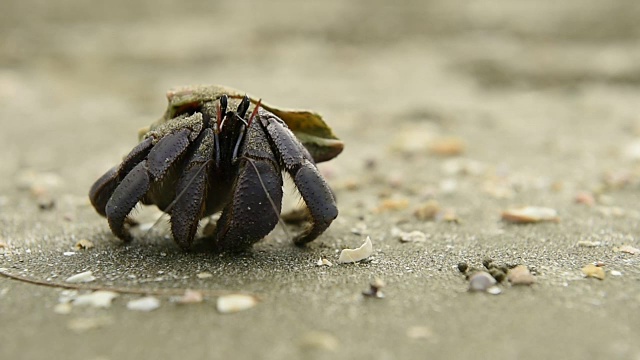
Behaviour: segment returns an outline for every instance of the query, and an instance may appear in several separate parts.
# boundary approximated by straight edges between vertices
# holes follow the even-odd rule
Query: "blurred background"
[[[520,145],[544,143],[547,132],[580,127],[599,127],[602,123],[585,120],[599,104],[615,102],[620,106],[597,109],[631,121],[637,112],[636,102],[640,80],[640,3],[633,1],[394,1],[170,1],[7,0],[0,3],[0,157],[3,167],[11,172],[33,167],[62,172],[69,180],[85,189],[89,181],[110,166],[136,142],[136,131],[161,115],[166,104],[164,93],[172,87],[191,84],[222,84],[242,89],[283,107],[310,108],[323,113],[338,135],[347,141],[346,157],[393,147],[393,135],[409,128],[409,132],[433,131],[416,126],[416,122],[435,122],[439,126],[460,126],[455,132],[466,138],[477,137],[478,131],[494,125],[508,114],[502,135],[523,137]],[[480,157],[504,153],[492,139],[473,138],[471,148]],[[539,139],[513,129],[511,123],[525,123],[542,128]]]

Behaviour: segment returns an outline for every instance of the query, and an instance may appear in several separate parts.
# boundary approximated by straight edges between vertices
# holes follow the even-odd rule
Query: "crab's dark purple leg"
[[[310,216],[311,226],[294,238],[295,245],[303,245],[315,239],[326,230],[338,214],[334,196],[328,185],[319,173],[310,154],[296,138],[290,130],[277,119],[262,118],[261,122],[266,128],[284,164],[286,171],[290,174],[306,205]]]
[[[105,213],[112,231],[116,236],[125,241],[131,241],[131,236],[125,227],[125,220],[129,213],[148,191],[152,182],[156,182],[161,181],[168,169],[186,150],[189,144],[189,138],[190,130],[184,129],[175,133],[165,136],[148,152],[147,159],[137,164],[124,178],[114,190],[105,207]]]
[[[232,190],[232,198],[224,209],[217,225],[215,237],[216,248],[223,251],[244,250],[270,233],[278,222],[282,198],[282,176],[274,163],[266,159],[252,159],[244,157],[239,159],[239,170],[237,178]]]
[[[231,197],[223,211],[221,217],[218,221],[215,235],[216,247],[220,250],[239,250],[246,249],[272,231],[278,222],[281,209],[282,197],[282,178],[278,163],[272,151],[269,147],[267,136],[261,126],[256,123],[249,128],[245,135],[245,144],[242,150],[242,156],[238,157],[238,169],[237,176],[231,191]]]
[[[208,127],[201,134],[194,144],[195,150],[191,155],[181,177],[178,182],[176,192],[176,199],[171,211],[171,228],[174,239],[183,249],[187,249],[191,246],[197,230],[199,221],[204,213],[207,183],[209,172],[210,163],[214,157],[215,142],[214,131]]]
[[[92,204],[99,214],[106,216],[105,209],[107,203],[118,185],[127,174],[139,163],[147,156],[152,146],[152,138],[147,138],[134,147],[125,158],[120,166],[112,168],[99,178],[92,186],[89,193],[89,197]]]

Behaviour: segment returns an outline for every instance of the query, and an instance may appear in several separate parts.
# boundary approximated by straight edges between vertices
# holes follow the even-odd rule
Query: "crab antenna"
[[[243,156],[242,158],[246,160],[251,164],[255,171],[258,177],[258,179],[272,207],[278,218],[278,221],[285,233],[288,238],[288,240],[292,241],[292,237],[287,229],[273,200],[269,193],[255,164],[253,159]]]
[[[246,127],[244,125],[240,132],[238,139],[234,148],[233,154],[232,157],[232,163],[234,163],[237,161],[237,157],[238,151],[244,135]],[[243,121],[244,123],[244,119],[240,119]]]
[[[255,107],[248,121],[247,129],[251,125],[252,121],[257,114],[260,106],[261,106],[261,103],[262,99],[259,99],[255,106]]]

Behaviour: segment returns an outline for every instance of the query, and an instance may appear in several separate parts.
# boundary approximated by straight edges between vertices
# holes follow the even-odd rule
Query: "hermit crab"
[[[123,160],[121,164],[110,169],[94,183],[89,192],[90,201],[98,213],[106,217],[112,232],[125,242],[132,239],[127,222],[129,214],[138,202],[147,205],[154,204],[170,216],[170,225],[173,238],[180,247],[187,249],[192,245],[201,219],[221,211],[212,239],[213,247],[222,251],[246,249],[269,233],[279,221],[283,192],[283,171],[290,175],[306,206],[310,225],[293,239],[298,246],[312,241],[325,231],[338,214],[334,194],[316,168],[316,163],[332,159],[342,151],[343,143],[336,137],[318,114],[306,111],[283,110],[264,103],[237,90],[219,86],[197,86],[177,89],[167,92],[168,107],[163,117],[148,128],[140,130],[140,141]]]

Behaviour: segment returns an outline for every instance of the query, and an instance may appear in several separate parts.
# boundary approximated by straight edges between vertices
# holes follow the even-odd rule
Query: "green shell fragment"
[[[344,143],[335,136],[331,129],[318,113],[304,110],[296,110],[279,108],[261,101],[261,107],[277,116],[285,122],[289,128],[309,151],[316,162],[329,161],[343,151]],[[231,98],[242,98],[246,94],[255,105],[260,99],[235,89],[216,85],[211,86],[191,86],[174,89],[167,92],[168,107],[163,117],[151,126],[151,128],[193,108],[197,108],[202,103],[218,99],[224,94]],[[142,136],[149,128],[140,130]]]

